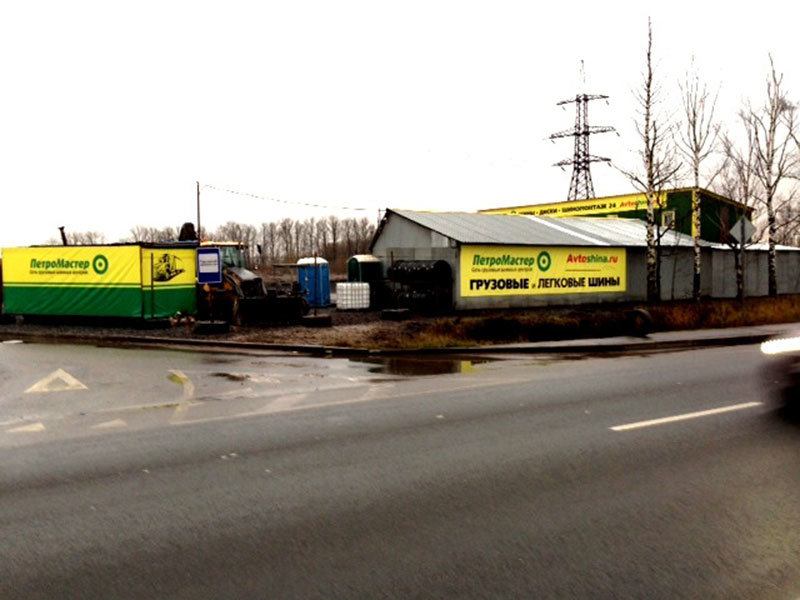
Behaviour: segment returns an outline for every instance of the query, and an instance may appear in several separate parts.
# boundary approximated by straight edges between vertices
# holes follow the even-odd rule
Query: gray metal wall
[[[712,297],[723,298],[732,298],[736,296],[735,258],[732,251],[713,250],[710,270],[713,276]],[[745,296],[768,296],[768,252],[764,250],[746,250],[745,255],[744,271],[745,291]],[[778,294],[795,294],[800,293],[800,251],[790,250],[778,250],[776,266],[778,289]]]
[[[372,249],[372,254],[379,257],[387,256],[390,251],[399,249],[418,251],[424,253],[436,248],[446,248],[455,250],[455,244],[447,237],[398,216],[394,217],[385,222],[379,236],[376,240]],[[429,257],[419,259],[429,259]]]
[[[445,260],[450,266],[456,283],[458,279],[458,264],[459,250],[456,244],[447,237],[400,217],[390,219],[386,222],[372,249],[372,254],[382,259],[387,269],[396,260]]]
[[[661,282],[661,295],[664,300],[682,299],[691,298],[693,294],[694,253],[692,248],[680,247],[662,247],[660,268]],[[646,265],[642,265],[644,270],[637,273],[637,279],[641,278],[643,272],[646,286]],[[645,253],[645,248],[639,251]],[[703,272],[701,264],[701,277]],[[701,290],[703,282],[701,278]]]
[[[397,218],[387,221],[371,252],[382,259],[387,267],[395,260],[444,260],[450,264],[454,278],[453,285],[454,308],[461,310],[498,308],[520,308],[553,305],[573,305],[606,302],[642,302],[646,300],[646,248],[636,247],[627,249],[627,291],[623,293],[525,295],[472,298],[462,298],[460,292],[460,249],[455,241],[405,219]],[[664,300],[692,298],[693,288],[693,247],[669,247],[662,249],[661,272],[661,295]],[[733,250],[703,248],[701,258],[701,295],[717,298],[732,298],[736,296],[736,285]],[[747,250],[745,266],[745,292],[747,296],[766,296],[768,292],[767,277],[767,250]],[[778,290],[780,294],[800,293],[800,251],[782,250],[777,253]]]

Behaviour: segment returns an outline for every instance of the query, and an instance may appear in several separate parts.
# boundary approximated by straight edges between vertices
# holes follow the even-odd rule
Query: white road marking
[[[308,393],[299,393],[280,396],[267,403],[260,411],[264,413],[279,412],[288,410],[295,407],[308,398],[312,394]]]
[[[90,429],[107,429],[114,428],[127,427],[127,423],[123,420],[119,419],[108,421],[94,425]]]
[[[750,402],[701,411],[644,421],[610,427],[610,429],[617,432],[658,425],[679,421],[709,416],[723,413],[751,408],[762,405],[762,402]]]
[[[18,427],[7,430],[7,433],[35,433],[42,432],[46,430],[46,428],[44,424],[40,422],[32,424]]]
[[[74,377],[63,370],[59,368],[51,374],[37,382],[25,391],[25,393],[38,393],[73,390],[84,390],[89,388]]]
[[[240,398],[253,397],[256,395],[252,387],[246,387],[248,388],[236,389],[226,392],[217,394],[217,398]]]
[[[349,405],[405,397],[417,397],[471,390],[487,387],[496,386],[499,381],[488,381],[488,382],[441,389],[396,393],[393,385],[386,386],[387,396],[377,396],[370,394],[361,397],[319,402],[298,406],[284,407],[277,409],[269,404],[259,410],[242,412],[232,415],[224,415],[171,422],[170,425],[187,425],[234,420],[279,413],[310,410],[335,406]],[[510,379],[505,378],[500,381],[505,384],[523,383],[529,380],[524,378]]]

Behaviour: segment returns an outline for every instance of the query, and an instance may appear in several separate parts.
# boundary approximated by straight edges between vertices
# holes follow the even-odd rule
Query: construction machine
[[[198,315],[199,319],[224,320],[236,325],[248,323],[279,322],[295,322],[308,313],[309,306],[297,282],[289,286],[266,286],[262,278],[247,267],[245,256],[248,244],[232,241],[205,241],[200,243],[201,248],[219,248],[222,270],[222,281],[218,284],[205,284],[198,287]]]

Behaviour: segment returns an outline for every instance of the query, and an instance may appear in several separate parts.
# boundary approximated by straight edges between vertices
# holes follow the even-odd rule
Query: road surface
[[[0,598],[800,598],[800,425],[768,405],[757,373],[763,360],[755,346],[625,357],[456,362],[427,368],[445,374],[414,375],[405,367],[285,356],[250,356],[0,345],[0,424]],[[59,369],[87,388],[70,387],[71,379],[59,376],[28,392]]]

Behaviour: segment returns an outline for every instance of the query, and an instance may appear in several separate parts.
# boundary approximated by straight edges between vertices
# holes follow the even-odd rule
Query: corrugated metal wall
[[[623,293],[573,294],[559,294],[535,296],[513,295],[494,297],[464,298],[460,296],[460,247],[443,236],[405,219],[390,219],[385,225],[372,250],[389,267],[392,260],[420,260],[439,259],[447,261],[451,266],[454,278],[453,287],[454,308],[458,309],[517,308],[557,305],[570,305],[605,302],[641,302],[646,300],[646,249],[641,247],[627,248],[627,291]],[[693,282],[693,249],[689,247],[663,247],[662,251],[661,272],[662,300],[691,298]],[[732,298],[736,296],[736,280],[733,251],[727,249],[704,248],[702,254],[701,295],[719,298]],[[745,277],[746,295],[751,296],[767,296],[767,252],[763,250],[748,250],[746,254]],[[778,290],[780,294],[800,293],[800,250],[780,250],[778,257]]]

